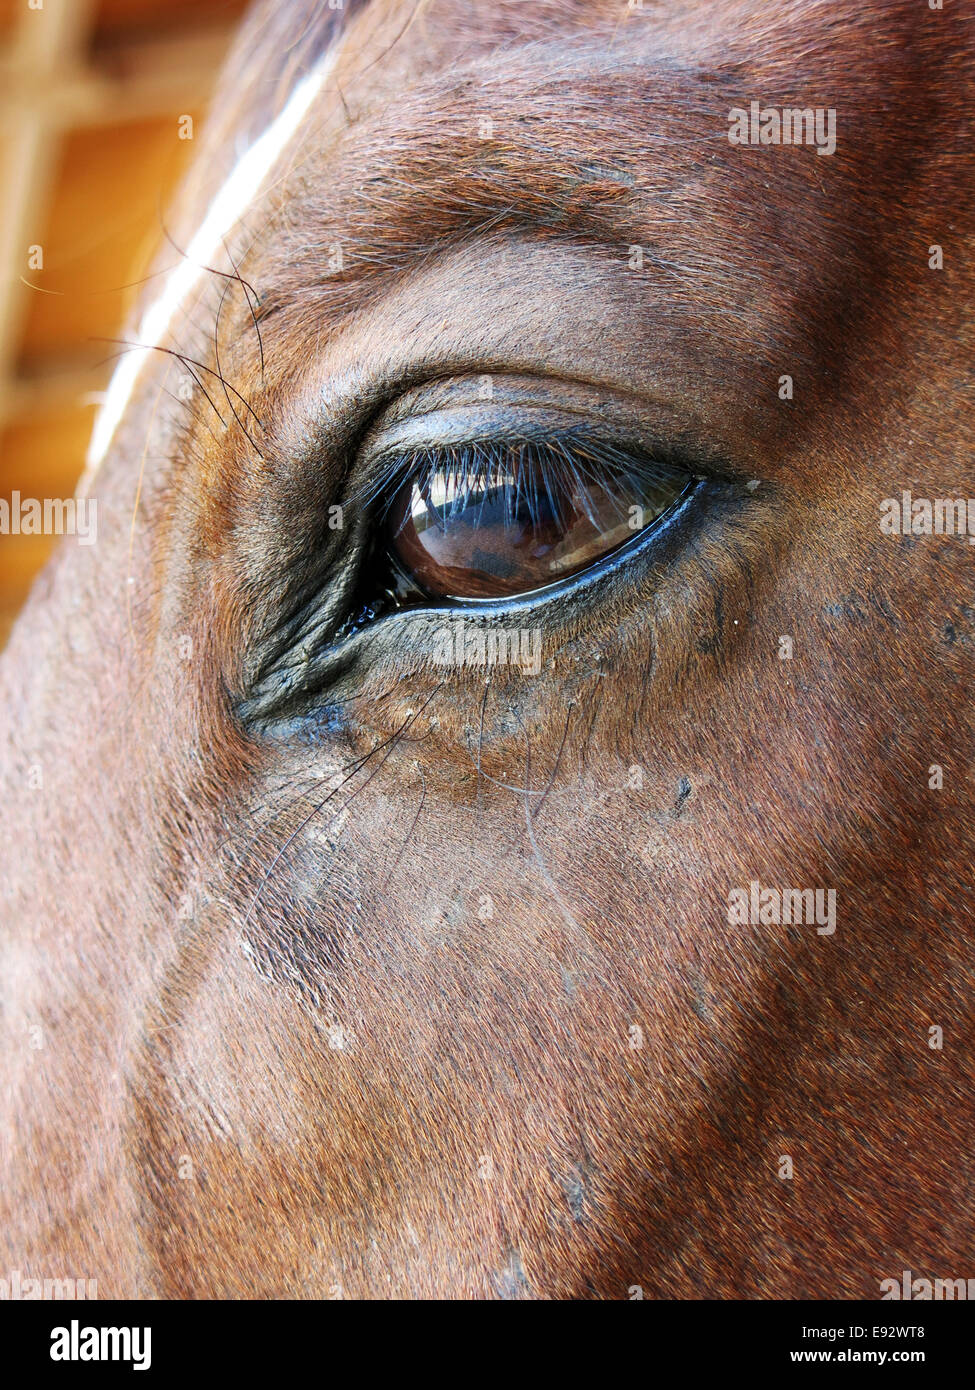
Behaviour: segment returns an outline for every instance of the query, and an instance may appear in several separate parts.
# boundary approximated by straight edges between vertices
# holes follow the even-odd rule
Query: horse
[[[972,490],[974,38],[959,7],[906,0],[532,3],[504,0],[260,0],[241,28],[97,420],[81,496],[97,503],[97,544],[59,543],[2,655],[3,1259],[26,1278],[88,1278],[108,1298],[792,1299],[889,1297],[886,1280],[971,1274],[973,1026],[971,687],[975,633],[965,502]]]

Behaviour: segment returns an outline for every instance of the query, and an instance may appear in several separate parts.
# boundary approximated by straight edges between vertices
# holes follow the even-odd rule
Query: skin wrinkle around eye
[[[439,266],[420,271],[392,290],[381,310],[366,310],[321,343],[316,355],[297,354],[309,363],[273,420],[274,454],[295,487],[307,488],[316,474],[330,477],[329,501],[354,499],[360,465],[350,461],[381,429],[387,411],[394,422],[411,410],[461,397],[481,377],[498,378],[501,400],[525,399],[536,391],[552,411],[552,402],[566,399],[574,420],[596,414],[599,429],[629,436],[650,456],[659,447],[706,470],[741,479],[754,476],[755,465],[738,462],[721,441],[721,429],[734,415],[688,374],[688,363],[703,349],[672,333],[649,342],[641,331],[645,307],[620,298],[618,272],[599,255],[517,241],[466,248]],[[605,325],[623,312],[632,325],[623,354],[606,345]],[[313,619],[312,661],[322,660],[334,623]],[[557,335],[545,328],[553,283],[564,287]],[[471,316],[471,304],[485,296],[494,298],[491,316]],[[261,685],[266,691],[274,668],[260,661]],[[345,577],[354,561],[347,552],[338,562]],[[273,554],[281,552],[270,531],[265,543]],[[299,613],[292,624],[302,631],[310,620]],[[285,543],[295,547],[300,539],[292,533]],[[274,643],[282,657],[280,633]]]
[[[691,303],[671,273],[652,262],[638,278],[628,273],[626,232],[617,245],[594,237],[588,246],[551,228],[544,239],[525,230],[490,234],[386,274],[381,294],[365,298],[350,315],[339,306],[351,304],[344,276],[272,315],[265,325],[272,359],[275,332],[287,336],[290,362],[302,364],[276,392],[280,408],[269,411],[274,453],[298,488],[314,475],[328,478],[333,501],[347,488],[357,443],[389,402],[418,385],[451,377],[520,373],[560,389],[570,382],[629,399],[645,439],[700,458],[700,465],[746,479],[775,473],[784,414],[756,376],[755,363],[725,338],[734,325],[741,326],[740,287],[733,264],[719,257],[717,275],[695,285]],[[751,297],[748,342],[766,345],[776,337],[773,325],[780,304]],[[328,336],[319,327],[334,288],[336,310]],[[281,554],[272,528],[266,527],[264,545]],[[270,246],[271,259],[286,247]],[[729,354],[738,365],[728,372]],[[355,277],[354,247],[349,269]]]
[[[638,316],[657,340],[673,342],[678,362],[694,356],[695,344],[679,341],[691,320],[708,325],[696,356],[720,357],[720,371],[697,373],[712,388],[723,379],[729,408],[754,393],[754,379],[743,378],[744,345],[756,376],[787,354],[800,365],[808,363],[810,298],[828,310],[828,287],[811,283],[802,239],[836,234],[821,212],[825,170],[798,158],[780,161],[781,194],[800,210],[794,227],[780,227],[774,245],[765,244],[750,221],[756,183],[768,190],[766,166],[728,153],[723,85],[737,82],[733,62],[730,73],[675,71],[660,54],[641,54],[642,43],[658,44],[638,26],[627,26],[625,47],[574,54],[572,80],[578,86],[569,123],[553,77],[543,49],[528,48],[502,70],[480,63],[458,78],[467,104],[474,98],[505,132],[504,141],[484,144],[442,119],[443,90],[418,86],[393,110],[384,107],[351,124],[341,154],[354,200],[339,189],[317,203],[296,197],[296,212],[281,218],[279,262],[272,245],[262,283],[270,323],[279,313],[298,337],[350,317],[382,324],[402,288],[438,261],[463,268],[467,257],[493,256],[492,238],[517,248],[511,265],[485,283],[453,277],[462,318],[476,301],[490,306],[494,319],[510,310],[498,300],[510,286],[517,296],[532,288],[532,267],[516,258],[550,249],[549,299],[532,337],[540,348],[558,347],[556,308],[568,267],[601,256],[616,294],[607,301],[603,337],[611,343],[613,325]],[[642,160],[605,117],[614,99],[625,104],[639,83]],[[323,274],[323,255],[333,237],[346,245],[348,256],[341,275]],[[646,265],[636,274],[627,265],[627,251],[634,242],[646,251]],[[787,261],[795,290],[783,296],[774,267]],[[589,157],[595,129],[606,156],[595,170]],[[288,293],[297,273],[306,288],[300,304]],[[654,64],[656,82],[646,91],[646,62]],[[735,206],[734,235],[728,235],[727,205]],[[534,113],[527,127],[517,124],[520,109]],[[381,174],[374,156],[384,150]],[[280,206],[291,208],[283,188]],[[837,254],[838,267],[853,258]]]
[[[753,403],[739,392],[726,398],[705,368],[708,346],[673,315],[669,328],[656,326],[646,304],[621,295],[619,270],[598,253],[589,254],[517,240],[462,249],[436,267],[419,271],[392,289],[380,307],[364,310],[322,342],[313,337],[297,355],[311,365],[290,391],[280,419],[272,422],[279,454],[306,457],[306,464],[350,450],[358,436],[365,440],[390,404],[415,393],[452,391],[455,379],[499,378],[502,392],[509,377],[531,378],[534,393],[549,398],[587,392],[576,408],[596,410],[612,424],[614,410],[631,423],[635,437],[650,437],[658,448],[669,441],[710,464],[747,477],[762,476],[769,463],[769,448],[757,449],[775,421],[757,426]],[[550,321],[554,287],[559,305],[558,327]],[[477,301],[493,305],[489,318],[474,312]],[[610,328],[620,316],[631,326],[626,334]],[[741,457],[741,444],[750,440],[756,458]],[[393,419],[403,406],[392,404]]]
[[[544,375],[543,365],[536,373],[499,371],[434,378],[402,392],[371,422],[362,439],[359,453],[368,461],[413,450],[501,438],[538,440],[560,433],[596,436],[623,449],[647,448],[647,401],[627,391],[611,385],[594,386],[578,377]],[[652,436],[653,449],[668,453],[669,435],[678,425],[674,420],[666,437]]]
[[[715,459],[746,477],[766,477],[778,468],[783,447],[795,446],[795,417],[817,399],[807,392],[793,411],[784,412],[761,376],[772,349],[777,360],[788,344],[800,364],[810,336],[801,283],[785,297],[776,292],[776,276],[764,273],[748,234],[748,197],[756,172],[745,158],[729,162],[712,141],[719,165],[701,165],[702,142],[684,138],[667,146],[668,159],[619,169],[618,193],[582,231],[569,215],[560,222],[485,230],[472,222],[456,192],[469,179],[469,193],[494,204],[510,191],[491,150],[464,148],[463,164],[447,159],[434,108],[389,114],[350,132],[342,152],[354,198],[329,185],[325,154],[322,206],[308,199],[306,180],[277,187],[271,203],[294,210],[276,236],[275,206],[255,247],[254,276],[269,310],[264,326],[271,364],[287,355],[289,380],[273,383],[266,402],[279,457],[294,461],[296,481],[303,469],[342,475],[357,433],[398,392],[430,376],[518,369],[563,380],[577,378],[581,361],[594,385],[626,389],[640,403],[657,439],[711,446]],[[391,185],[377,201],[358,179],[355,148],[409,113],[404,139],[422,139],[433,183],[425,190]],[[402,224],[405,195],[423,202],[435,188],[466,238],[434,255],[417,240],[423,217]],[[540,175],[548,191],[589,188],[569,149],[541,141],[541,128],[524,133],[524,159],[541,158]],[[775,255],[787,255],[797,236],[817,227],[821,209],[804,165],[779,166],[803,207],[793,235]],[[665,223],[667,256],[651,255],[639,275],[627,267],[628,245],[646,243],[665,206],[681,214]],[[322,274],[321,249],[336,234],[349,250],[347,268],[335,278]],[[701,214],[731,198],[742,211],[730,241],[723,220]],[[698,93],[691,109],[696,124],[715,115]],[[390,177],[408,151],[390,135]],[[510,105],[517,93],[495,85],[494,98]],[[647,151],[659,149],[659,133],[649,121]],[[528,63],[524,81],[551,83]],[[664,75],[657,115],[669,109]],[[791,278],[804,279],[806,260],[797,259]],[[605,131],[608,164],[618,138]],[[456,151],[458,132],[450,131],[449,147]],[[418,95],[421,108],[438,94]],[[375,259],[376,247],[392,254]]]

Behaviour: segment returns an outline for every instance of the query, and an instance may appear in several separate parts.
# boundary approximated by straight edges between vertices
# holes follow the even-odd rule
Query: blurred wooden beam
[[[209,97],[215,73],[222,64],[234,32],[232,28],[211,29],[182,36],[160,38],[113,48],[110,63],[83,66],[62,62],[49,79],[49,88],[35,116],[47,129],[55,132],[74,126],[125,123],[196,109]],[[14,61],[0,61],[0,121],[38,102],[33,75]]]
[[[0,57],[0,125],[8,134],[0,150],[6,199],[0,210],[0,390],[0,423],[22,413],[31,403],[72,393],[76,386],[68,378],[63,390],[49,381],[42,384],[16,379],[17,360],[24,327],[27,298],[32,292],[19,278],[31,279],[27,261],[29,245],[41,244],[63,135],[79,127],[116,126],[198,111],[210,94],[214,76],[224,59],[235,28],[229,25],[113,45],[109,54],[93,61],[86,48],[93,0],[46,0],[42,10],[22,10],[11,49]],[[87,383],[80,394],[88,394],[92,388]]]
[[[104,368],[96,370],[80,367],[28,376],[15,376],[7,380],[4,396],[4,415],[0,425],[13,422],[20,418],[40,415],[70,407],[94,406],[99,404],[107,385],[110,373]]]
[[[0,208],[0,416],[4,409],[5,387],[15,363],[28,290],[19,277],[28,271],[28,247],[39,242],[58,156],[58,135],[46,118],[47,103],[56,87],[55,74],[82,53],[88,34],[91,0],[47,0],[42,9],[22,8],[11,49],[11,61],[16,71],[29,75],[31,99],[15,101],[3,114],[6,131],[3,167],[4,202]]]

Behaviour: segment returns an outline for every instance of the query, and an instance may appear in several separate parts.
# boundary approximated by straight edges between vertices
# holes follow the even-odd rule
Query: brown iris
[[[668,509],[685,491],[688,475],[655,465],[646,478],[634,470],[597,469],[590,458],[583,465],[561,450],[555,459],[539,449],[506,449],[460,467],[455,455],[441,470],[428,466],[401,489],[392,509],[392,548],[399,561],[430,596],[485,599],[515,596],[547,586],[580,572],[626,543]]]

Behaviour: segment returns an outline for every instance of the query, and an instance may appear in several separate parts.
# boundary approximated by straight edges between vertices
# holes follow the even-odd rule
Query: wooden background
[[[97,404],[111,371],[113,346],[96,340],[118,336],[160,234],[160,214],[194,151],[194,140],[180,139],[180,117],[192,115],[195,130],[205,110],[211,85],[248,0],[32,0],[0,1],[0,497],[18,489],[23,497],[70,497],[80,474]],[[0,646],[55,538],[0,535]],[[34,245],[43,248],[43,269],[30,269],[29,254]]]

